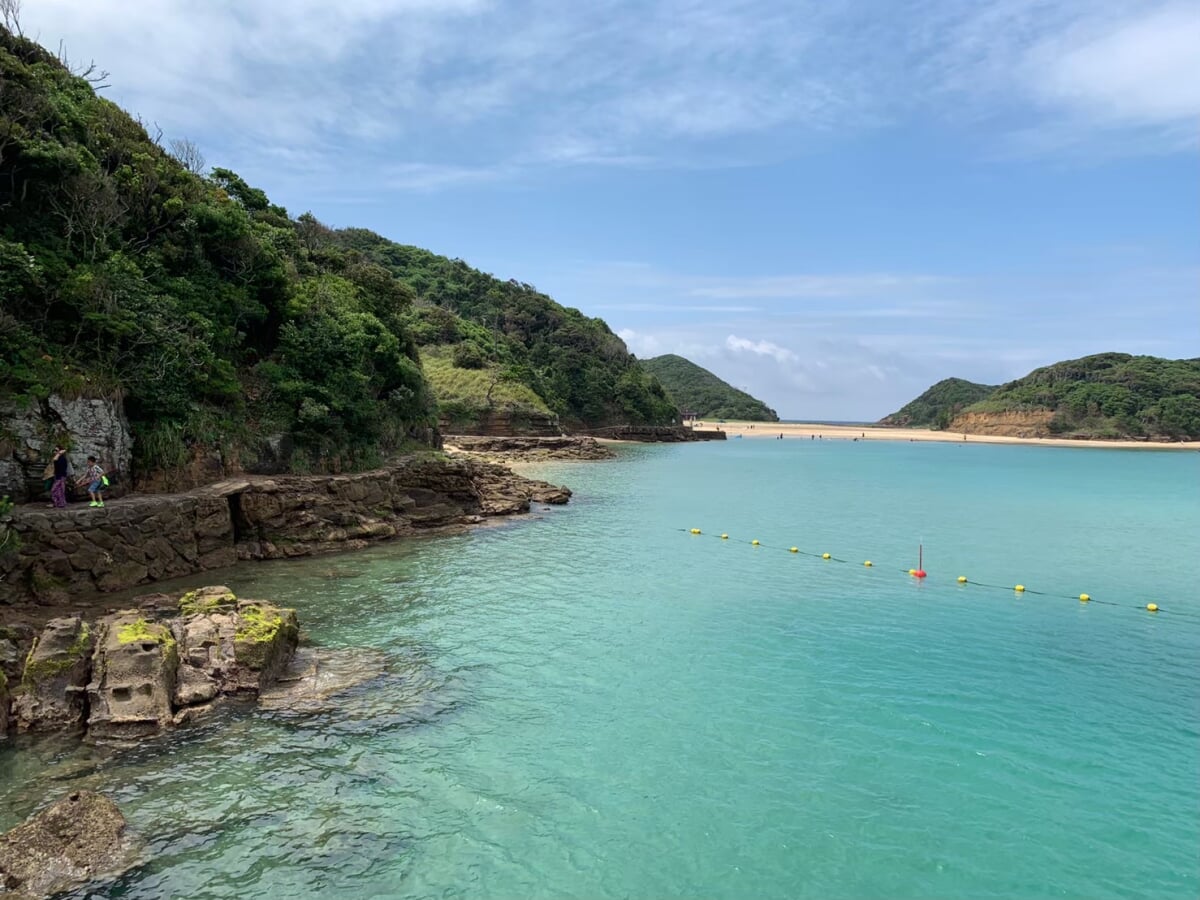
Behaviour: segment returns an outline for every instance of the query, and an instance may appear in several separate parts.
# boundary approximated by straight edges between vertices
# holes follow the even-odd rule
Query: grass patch
[[[439,405],[458,404],[479,410],[489,409],[488,399],[489,389],[491,393],[491,408],[541,413],[551,415],[551,411],[541,397],[525,384],[509,379],[500,379],[501,367],[493,364],[480,369],[467,369],[456,366],[453,361],[454,348],[450,344],[422,347],[421,354],[423,369]]]

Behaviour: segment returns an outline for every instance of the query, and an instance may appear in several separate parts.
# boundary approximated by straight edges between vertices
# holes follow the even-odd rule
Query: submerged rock
[[[277,682],[260,693],[259,704],[264,709],[304,712],[317,712],[330,708],[330,697],[379,677],[386,672],[386,659],[383,653],[374,650],[304,648],[297,651],[286,670],[281,673]]]
[[[28,819],[0,837],[0,893],[17,900],[49,897],[105,877],[114,877],[131,867],[134,861],[133,844],[126,834],[126,822],[116,804],[102,795],[88,791],[80,791],[71,794]]]
[[[51,619],[35,643],[24,666],[20,692],[16,698],[15,711],[18,730],[24,731],[51,730],[78,726],[82,722],[84,713],[84,691],[90,667],[92,639],[89,626],[79,615]]]
[[[87,725],[90,738],[100,740],[131,740],[154,734],[172,723],[172,700],[179,661],[175,636],[167,625],[149,621],[137,610],[128,610],[102,618],[98,624],[98,638],[93,667],[94,677],[87,687],[90,709]]]

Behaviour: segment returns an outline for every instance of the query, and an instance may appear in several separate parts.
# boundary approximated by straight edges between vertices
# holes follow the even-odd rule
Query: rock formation
[[[49,461],[53,446],[60,442],[73,448],[70,457],[80,471],[88,454],[95,454],[110,473],[121,475],[129,473],[132,454],[132,441],[123,408],[119,401],[82,398],[69,400],[53,395],[46,400],[35,402],[24,408],[0,407],[0,496],[9,495],[14,501],[23,502],[40,496],[43,469]]]
[[[104,617],[99,621],[97,642],[92,669],[92,678],[87,687],[89,706],[87,725],[89,737],[100,740],[132,740],[156,733],[173,722],[172,702],[179,659],[173,634],[166,625],[148,621],[137,610],[129,610]]]
[[[21,508],[12,514],[10,524],[21,539],[16,552],[0,553],[0,605],[27,600],[51,604],[82,595],[110,592],[177,576],[221,568],[241,559],[273,559],[360,548],[370,543],[434,528],[461,527],[477,521],[479,516],[510,515],[529,511],[531,501],[566,504],[570,490],[517,476],[503,466],[472,460],[428,456],[409,457],[383,469],[349,475],[253,477],[221,482],[183,494],[133,496],[97,509],[85,507],[59,510]]]
[[[126,832],[126,822],[116,804],[102,795],[88,791],[78,791],[53,804],[0,837],[0,893],[15,900],[31,900],[51,897],[105,877],[114,877],[131,867],[134,861],[133,844]]]
[[[85,727],[89,741],[126,742],[148,737],[182,722],[221,696],[254,696],[274,683],[291,662],[300,634],[294,611],[262,601],[239,599],[225,586],[213,586],[183,594],[166,619],[154,617],[163,595],[156,596],[140,609],[124,610],[101,617],[93,629],[78,616],[50,620],[29,655],[13,703],[18,731],[46,731]],[[6,713],[9,704],[0,693],[0,704]]]
[[[526,461],[560,459],[571,460],[597,460],[614,458],[616,454],[608,447],[589,436],[519,437],[502,437],[459,435],[446,435],[445,443],[470,457],[496,461]]]
[[[50,619],[26,660],[19,690],[15,692],[15,714],[18,730],[25,731],[53,730],[78,727],[83,721],[85,705],[84,691],[90,669],[92,641],[89,625],[79,615]]]

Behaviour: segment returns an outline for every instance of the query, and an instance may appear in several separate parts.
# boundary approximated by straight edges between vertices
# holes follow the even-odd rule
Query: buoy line
[[[958,587],[973,587],[1010,592],[1020,595],[1028,594],[1038,596],[1076,600],[1085,604],[1092,603],[1121,608],[1144,610],[1153,613],[1168,612],[1155,602],[1137,605],[1093,598],[1090,594],[1069,595],[1035,590],[1020,583],[1010,586],[1006,586],[973,581],[963,574],[955,578]],[[780,550],[791,555],[805,556],[827,562],[847,564],[850,560],[834,556],[829,552],[816,553],[793,546],[786,547],[762,544],[757,538],[748,542],[752,547],[768,550]],[[707,534],[700,528],[681,529],[676,530],[695,536],[710,536],[729,543],[732,539],[728,533]],[[922,582],[928,580],[926,572],[922,568],[894,569]],[[1171,616],[1200,621],[1200,617],[1186,612],[1172,611]],[[865,569],[876,568],[875,563],[869,559],[862,562],[861,567]]]

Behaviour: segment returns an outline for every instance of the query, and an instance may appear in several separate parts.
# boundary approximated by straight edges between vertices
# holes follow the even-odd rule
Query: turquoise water
[[[228,708],[207,722],[121,756],[44,741],[0,752],[0,827],[17,822],[48,795],[78,784],[112,792],[149,845],[150,860],[99,895],[111,897],[880,897],[1194,897],[1200,894],[1200,605],[1200,455],[948,444],[742,440],[723,444],[627,448],[617,462],[547,466],[546,474],[577,489],[575,502],[517,524],[331,558],[237,568],[221,579],[240,591],[296,605],[310,637],[326,645],[379,647],[390,655],[393,676],[350,693],[336,712],[301,717]],[[958,574],[985,583],[1026,586],[1062,597],[956,585]],[[907,578],[919,540],[925,544],[926,584]],[[843,564],[785,552],[791,546],[850,560]]]

